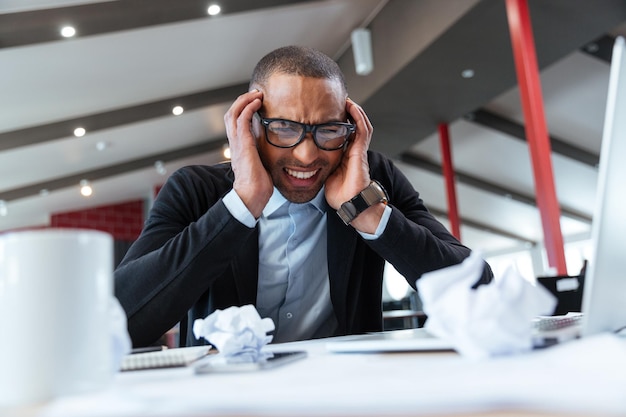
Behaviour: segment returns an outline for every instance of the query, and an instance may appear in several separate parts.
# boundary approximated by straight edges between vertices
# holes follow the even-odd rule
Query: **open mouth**
[[[319,170],[307,171],[296,171],[288,168],[284,168],[287,173],[287,174],[297,179],[304,180],[309,179],[316,175]]]

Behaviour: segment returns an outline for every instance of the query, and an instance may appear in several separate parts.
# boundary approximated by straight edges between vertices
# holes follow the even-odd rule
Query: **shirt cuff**
[[[378,226],[374,234],[371,234],[358,231],[359,234],[366,240],[374,240],[379,238],[382,234],[386,228],[389,219],[391,214],[391,208],[388,204],[384,210],[383,215],[382,215]]]
[[[222,200],[228,210],[231,214],[236,219],[244,225],[250,228],[254,228],[257,222],[257,221],[247,208],[241,199],[238,195],[233,189],[228,193],[224,196]]]

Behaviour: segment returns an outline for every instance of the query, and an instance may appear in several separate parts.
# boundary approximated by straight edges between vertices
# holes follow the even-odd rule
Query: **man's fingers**
[[[261,100],[257,98],[248,104],[242,111],[236,121],[237,129],[237,134],[240,138],[244,135],[249,135],[253,136],[251,128],[252,128],[252,120],[254,113],[260,109],[261,105]]]
[[[346,106],[349,113],[357,126],[356,135],[355,140],[359,140],[359,136],[367,149],[373,133],[373,127],[370,121],[362,107],[360,106],[349,98],[348,97]]]
[[[224,116],[224,120],[228,138],[231,142],[243,134],[243,135],[250,134],[250,123],[252,119],[252,116],[261,106],[262,93],[257,90],[253,90],[239,96],[231,106]]]
[[[251,91],[245,93],[239,96],[233,103],[225,115],[224,118],[226,124],[234,127],[236,121],[249,104],[258,99],[259,101],[262,97],[262,93],[255,89]]]
[[[367,133],[371,133],[373,129],[372,125],[370,121],[362,107],[353,101],[349,97],[347,100],[347,108],[354,121],[357,125],[357,129],[361,129],[363,131]]]

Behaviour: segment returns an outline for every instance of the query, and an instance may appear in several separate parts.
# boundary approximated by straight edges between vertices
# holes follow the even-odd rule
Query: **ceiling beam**
[[[499,196],[531,206],[536,207],[536,202],[535,197],[512,190],[491,182],[478,178],[457,170],[455,176],[458,182]],[[442,175],[442,167],[437,163],[413,152],[405,152],[400,157],[401,161],[436,174]],[[561,207],[561,214],[565,216],[587,224],[591,224],[591,217],[585,214],[572,209]]]
[[[209,3],[205,0],[125,0],[123,1],[107,1],[71,6],[0,14],[0,48],[16,47],[54,41],[65,40],[60,35],[60,28],[71,23],[76,29],[78,37],[82,37],[153,26],[197,19],[220,18],[207,15],[207,8]],[[284,6],[313,1],[311,0],[229,0],[221,4],[221,15],[243,12],[272,7]]]
[[[138,105],[61,121],[12,131],[0,133],[0,151],[31,145],[73,136],[73,131],[78,127],[82,127],[88,132],[92,132],[164,116],[172,115],[172,107],[179,105],[187,111],[218,104],[231,103],[238,95],[248,90],[248,82],[227,87],[199,92],[183,96],[173,97],[153,102]]]
[[[524,126],[511,120],[484,109],[480,109],[466,115],[464,119],[506,134],[512,137],[526,142],[526,136]],[[589,166],[597,168],[599,161],[599,155],[587,151],[572,145],[563,140],[550,135],[550,144],[553,153],[572,159]]]
[[[476,221],[461,216],[461,225],[464,227],[468,227],[485,232],[490,233],[508,238],[517,240],[521,242],[530,244],[534,246],[538,243],[537,241],[518,235],[502,229],[496,228],[492,226]],[[437,216],[442,217],[448,218],[448,213],[444,210],[442,210],[429,206],[428,209],[432,214]]]
[[[57,178],[42,182],[26,186],[0,192],[0,201],[10,202],[10,201],[37,195],[43,190],[50,192],[64,188],[76,186],[83,180],[94,181],[143,169],[153,167],[157,161],[168,162],[213,151],[220,150],[227,142],[226,138],[201,142],[195,145],[149,156],[129,161],[92,170],[75,173],[68,176]]]

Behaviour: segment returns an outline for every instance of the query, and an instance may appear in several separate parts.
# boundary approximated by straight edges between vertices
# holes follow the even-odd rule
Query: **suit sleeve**
[[[228,267],[233,256],[234,245],[227,244],[254,231],[240,223],[230,214],[221,200],[221,196],[227,192],[229,184],[217,175],[214,179],[210,171],[189,167],[173,173],[159,193],[140,236],[132,246],[114,273],[116,296],[127,313],[129,332],[135,346],[152,343],[184,317],[187,311],[210,286],[214,279]]]
[[[370,153],[370,161],[371,177],[380,181],[387,190],[392,210],[387,226],[381,236],[377,240],[366,241],[379,255],[389,262],[404,276],[411,286],[415,289],[415,281],[425,273],[462,262],[470,253],[470,249],[459,242],[427,209],[419,194],[413,187],[407,178],[395,167],[391,161],[375,153]],[[485,263],[483,274],[476,285],[490,282],[492,275],[490,267]]]

